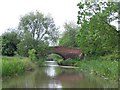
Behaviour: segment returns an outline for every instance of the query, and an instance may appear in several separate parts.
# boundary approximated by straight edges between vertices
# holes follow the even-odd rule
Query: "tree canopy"
[[[58,29],[55,25],[53,18],[49,15],[50,16],[43,16],[45,15],[37,11],[35,12],[31,12],[22,17],[21,17],[19,25],[19,30],[22,30],[20,31],[25,33],[28,32],[30,33],[32,38],[36,40],[40,40],[51,43],[56,43],[59,36]]]
[[[10,32],[6,32],[3,34],[2,35],[2,55],[12,56],[16,54],[15,52],[17,51],[17,45],[20,41],[20,40],[17,33],[16,33],[14,29],[8,29],[12,31]]]
[[[46,54],[46,49],[48,49],[48,45],[55,45],[59,36],[58,28],[55,27],[57,26],[55,26],[53,18],[50,16],[45,16],[41,13],[37,12],[32,12],[25,15],[26,16],[21,17],[19,25],[19,26],[18,30],[19,29],[21,33],[20,37],[21,35],[21,41],[18,45],[18,53],[24,56],[28,56],[28,51],[32,49],[35,49],[37,54],[40,54],[37,56],[45,56]]]
[[[110,22],[118,18],[118,13],[117,15],[118,7],[117,8],[116,3],[110,2],[87,2],[81,3],[81,1],[78,5],[79,9],[78,14],[78,24],[81,24],[81,27],[79,32],[76,36],[79,47],[81,48],[88,54],[104,55],[108,53],[112,53],[117,51],[118,45],[118,32],[114,26],[110,25]]]
[[[62,36],[59,40],[59,44],[60,46],[71,47],[77,47],[77,43],[76,38],[75,38],[78,31],[79,31],[79,27],[76,25],[74,24],[76,23],[70,22],[69,23],[65,23],[64,26],[65,31],[63,32]]]
[[[36,55],[38,58],[43,57],[47,54],[48,46],[51,45],[55,45],[59,36],[58,28],[56,26],[53,19],[50,15],[46,16],[43,14],[37,11],[35,12],[31,12],[21,17],[18,27],[16,31],[14,30],[10,30],[10,29],[5,33],[2,35],[3,40],[2,41],[2,55],[12,56],[16,54],[16,51],[19,55],[24,56],[28,56],[28,51],[34,49],[35,49],[36,53]]]

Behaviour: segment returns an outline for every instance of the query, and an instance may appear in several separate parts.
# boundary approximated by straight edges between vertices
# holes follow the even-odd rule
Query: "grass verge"
[[[65,65],[76,66],[80,68],[78,70],[80,71],[87,72],[87,73],[96,75],[102,77],[106,79],[116,80],[117,82],[118,78],[118,60],[115,59],[115,61],[112,57],[112,60],[109,56],[101,57],[91,56],[93,57],[86,58],[83,60],[76,59],[62,60],[60,59],[56,62],[60,65]]]
[[[3,56],[2,59],[2,77],[10,76],[22,74],[26,71],[35,69],[36,67],[36,65],[35,64],[31,62],[32,61],[27,58],[21,57],[9,57]]]

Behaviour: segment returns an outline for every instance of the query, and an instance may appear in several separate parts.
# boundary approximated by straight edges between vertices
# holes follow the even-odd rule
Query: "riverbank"
[[[2,58],[2,62],[1,61],[0,63],[2,63],[1,66],[2,64],[2,77],[10,77],[16,75],[20,75],[26,72],[26,71],[30,71],[35,69],[37,66],[37,65],[27,58],[25,57],[11,57],[3,56]]]
[[[14,77],[9,79],[3,80],[2,85],[3,88],[56,88],[54,89],[61,88],[61,89],[68,88],[117,88],[118,86],[117,82],[110,81],[106,80],[103,79],[93,75],[89,75],[88,73],[80,72],[70,66],[58,66],[56,62],[57,61],[46,61],[46,65],[48,66],[43,67],[39,67],[33,71],[25,73],[25,74],[17,76]]]
[[[110,56],[106,56],[104,57],[88,57],[83,60],[75,59],[63,60],[61,59],[57,61],[59,65],[63,65],[67,66],[65,65],[71,66],[75,66],[79,67],[78,70],[81,71],[86,72],[90,74],[96,75],[100,77],[103,77],[105,79],[113,80],[117,81],[118,79],[118,60],[113,60],[108,57]]]

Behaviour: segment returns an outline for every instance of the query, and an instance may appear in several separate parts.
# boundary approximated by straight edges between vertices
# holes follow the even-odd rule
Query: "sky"
[[[34,11],[38,10],[37,11],[41,12],[45,15],[51,14],[51,15],[54,19],[55,23],[57,27],[60,27],[60,31],[62,32],[64,28],[63,27],[63,26],[65,22],[74,21],[76,24],[77,20],[77,14],[78,10],[77,3],[79,3],[80,0],[1,0],[0,3],[0,35],[5,32],[8,28],[16,28],[18,25],[20,20],[20,16],[21,17],[30,12]]]
[[[54,19],[55,23],[57,27],[60,27],[60,32],[63,32],[64,30],[63,26],[65,22],[67,22],[74,21],[76,24],[77,20],[77,14],[78,10],[77,3],[78,3],[82,0],[1,0],[0,3],[0,35],[5,32],[8,28],[17,28],[18,24],[19,24],[20,18],[21,17],[30,12],[36,11],[36,10],[43,13],[44,15],[51,14],[51,15]],[[117,26],[117,24],[113,22],[112,24]]]

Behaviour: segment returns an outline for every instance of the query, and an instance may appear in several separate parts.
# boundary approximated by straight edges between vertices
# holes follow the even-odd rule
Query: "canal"
[[[27,72],[23,75],[19,76],[16,76],[10,79],[7,79],[2,81],[2,88],[61,88],[61,89],[62,90],[62,88],[116,88],[118,87],[117,83],[115,82],[110,81],[103,78],[99,78],[91,75],[86,74],[88,73],[79,72],[77,69],[76,71],[77,67],[65,66],[58,66],[55,61],[46,61],[46,66],[42,67],[40,67],[37,69],[33,71]]]

